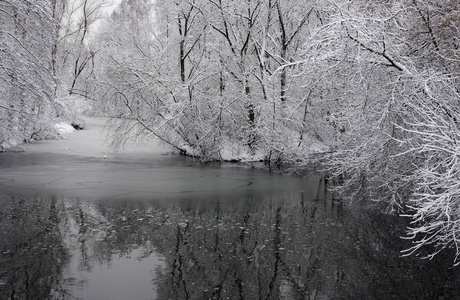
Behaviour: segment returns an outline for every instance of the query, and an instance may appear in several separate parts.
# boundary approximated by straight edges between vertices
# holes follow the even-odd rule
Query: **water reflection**
[[[47,299],[54,284],[61,280],[63,268],[68,261],[68,253],[62,242],[62,237],[58,226],[61,221],[63,211],[62,202],[55,199],[45,199],[38,197],[30,199],[0,196],[0,299]]]
[[[406,224],[400,219],[349,206],[324,195],[324,181],[314,179],[316,184],[303,191],[216,201],[199,199],[166,203],[142,201],[92,202],[71,198],[1,197],[1,230],[0,299],[127,299],[288,299],[455,299],[460,283],[459,270],[449,268],[451,262],[440,256],[434,261],[422,261],[417,258],[400,258],[399,251],[408,245],[400,239]]]

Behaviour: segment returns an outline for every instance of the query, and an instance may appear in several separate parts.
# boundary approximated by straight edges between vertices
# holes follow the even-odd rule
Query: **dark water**
[[[325,181],[315,174],[302,178],[286,177],[255,170],[227,165],[199,165],[181,157],[169,156],[152,159],[146,157],[103,159],[54,154],[35,153],[9,154],[0,155],[0,299],[459,299],[460,273],[458,268],[451,268],[452,258],[447,251],[430,261],[412,257],[401,257],[400,251],[408,247],[410,242],[400,239],[408,222],[403,219],[381,214],[363,207],[346,205],[326,194]]]

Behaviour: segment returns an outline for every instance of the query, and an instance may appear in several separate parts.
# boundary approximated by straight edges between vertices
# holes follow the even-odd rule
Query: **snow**
[[[75,131],[75,128],[71,125],[67,123],[61,122],[56,124],[55,127],[61,135],[66,135]]]

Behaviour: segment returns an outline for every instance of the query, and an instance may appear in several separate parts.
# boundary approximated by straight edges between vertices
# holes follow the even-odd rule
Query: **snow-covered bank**
[[[63,122],[62,122],[55,124],[55,129],[62,135],[66,135],[75,131],[76,130],[71,124]]]
[[[113,150],[110,146],[110,137],[113,133],[114,128],[107,128],[114,123],[106,123],[111,119],[104,117],[93,117],[85,116],[81,120],[85,125],[84,130],[76,130],[72,124],[64,122],[56,123],[54,128],[63,139],[33,141],[20,147],[21,151],[41,153],[51,153],[109,159],[116,157],[158,157],[163,154],[172,152],[176,149],[156,139],[134,143],[126,143],[122,149]],[[316,161],[317,154],[328,151],[328,146],[318,142],[299,147],[293,143],[292,148],[282,154],[276,153],[269,155],[261,151],[252,154],[246,147],[226,143],[220,151],[220,157],[219,161],[237,163],[259,169],[275,169],[290,173],[297,173],[306,168],[311,168],[312,161]],[[199,151],[182,145],[184,155],[195,158],[197,162],[202,160]]]
[[[273,150],[267,150],[263,151],[260,149],[252,152],[247,146],[237,145],[233,145],[230,143],[224,143],[219,152],[218,158],[213,160],[218,160],[226,162],[267,162],[289,163],[310,161],[312,156],[317,156],[318,154],[325,153],[330,151],[330,147],[323,143],[317,140],[312,140],[308,145],[300,147],[294,143],[287,149],[282,152],[278,152]],[[199,151],[187,145],[181,145],[177,148],[181,148],[186,155],[198,158],[202,158]],[[205,159],[205,161],[212,160],[214,159]]]

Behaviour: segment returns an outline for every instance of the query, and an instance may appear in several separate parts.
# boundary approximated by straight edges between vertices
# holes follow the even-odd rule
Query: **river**
[[[0,153],[0,299],[457,299],[460,286],[459,268],[452,268],[452,257],[448,251],[431,260],[422,260],[417,257],[402,257],[400,251],[409,247],[411,242],[400,238],[408,224],[403,218],[386,215],[361,206],[344,204],[327,193],[325,180],[313,172],[303,177],[284,176],[235,164],[202,164],[190,158],[174,154],[154,141],[143,145],[132,145],[121,152],[111,152],[104,145],[101,131],[103,119],[89,118],[90,129],[69,134],[65,140],[39,142],[28,145],[26,153]]]

